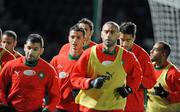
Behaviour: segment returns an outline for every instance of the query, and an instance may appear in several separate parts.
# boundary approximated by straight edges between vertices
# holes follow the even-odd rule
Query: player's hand
[[[8,112],[8,106],[2,103],[0,103],[0,112]]]
[[[75,98],[79,93],[80,89],[73,89],[72,92],[72,96]]]
[[[42,111],[43,112],[50,112],[47,108],[43,108]]]
[[[155,89],[154,95],[157,95],[163,98],[167,98],[169,93],[165,90],[164,89],[160,83],[159,82],[159,86],[154,87],[154,91]]]
[[[97,78],[91,81],[90,83],[90,87],[98,89],[100,89],[103,85],[105,81],[105,77],[97,77]]]
[[[116,89],[116,90],[123,98],[127,97],[131,92],[132,94],[132,89],[128,86],[123,86]]]

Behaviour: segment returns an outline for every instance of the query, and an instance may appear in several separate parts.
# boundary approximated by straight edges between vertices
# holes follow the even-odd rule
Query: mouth
[[[72,46],[73,48],[77,46],[77,44],[72,44]]]
[[[26,57],[28,58],[26,59],[34,59],[34,56],[30,55]]]

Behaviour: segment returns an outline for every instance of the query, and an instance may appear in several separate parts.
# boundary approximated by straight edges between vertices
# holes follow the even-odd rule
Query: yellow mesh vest
[[[99,61],[96,54],[96,46],[93,46],[91,49],[91,53],[88,64],[87,74],[91,74],[87,77],[95,78],[100,75],[101,75],[105,76],[107,80],[106,80],[101,89],[97,89],[93,88],[86,90],[81,90],[77,97],[76,98],[76,103],[77,103],[91,109],[98,110],[120,110],[120,109],[124,110],[126,102],[126,98],[122,98],[115,90],[115,89],[124,85],[125,83],[126,85],[126,73],[124,69],[121,60],[123,51],[120,47],[116,57],[116,58],[113,63],[112,63],[108,65],[102,65]]]
[[[170,104],[168,100],[166,98],[162,98],[159,96],[151,94],[155,91],[154,90],[153,88],[148,90],[148,94],[149,98],[147,104],[147,108],[146,112],[179,112],[180,110],[178,110],[178,106],[180,106],[180,104],[174,103],[175,104]],[[157,86],[158,86],[159,82],[161,84],[166,91],[168,91],[168,87],[166,83],[166,76],[169,69],[172,65],[170,64],[168,64],[159,77],[156,84],[154,85]]]

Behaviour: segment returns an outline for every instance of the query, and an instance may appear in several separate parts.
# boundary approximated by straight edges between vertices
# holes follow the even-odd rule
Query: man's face
[[[85,39],[82,32],[78,31],[71,30],[73,31],[70,31],[68,39],[69,39],[69,42],[71,46],[71,49],[75,51],[78,51],[83,49],[83,47]]]
[[[93,33],[93,30],[92,32],[88,24],[80,23],[79,22],[79,27],[84,29],[86,32],[85,40],[86,38],[86,40],[90,40]]]
[[[16,46],[17,41],[13,39],[13,37],[5,35],[3,35],[1,39],[1,43],[2,47],[3,47],[10,51],[13,51],[15,46]]]
[[[156,43],[153,47],[151,51],[150,52],[150,57],[152,61],[160,61],[161,59],[164,55],[164,54],[161,48],[163,47],[161,45]]]
[[[120,38],[120,46],[126,49],[127,50],[131,49],[134,43],[135,39],[136,38],[132,36],[134,35],[128,34],[126,34],[120,33],[119,40]]]
[[[101,33],[101,37],[104,45],[109,48],[115,45],[116,45],[117,41],[117,39],[119,35],[118,29],[114,26],[110,24],[105,24],[102,29]]]
[[[24,46],[25,56],[26,60],[30,61],[34,61],[38,60],[38,59],[43,52],[44,50],[45,49],[41,47],[40,43],[33,43],[29,41],[28,40]]]

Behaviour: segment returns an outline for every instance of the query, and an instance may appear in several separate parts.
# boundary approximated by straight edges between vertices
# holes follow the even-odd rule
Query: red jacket
[[[59,104],[56,107],[56,108],[65,110],[74,112],[78,112],[78,106],[79,105],[75,104],[74,98],[75,99],[72,95],[72,90],[73,88],[69,78],[70,78],[70,77],[72,70],[78,59],[73,59],[69,57],[68,53],[64,54],[59,54],[52,59],[50,63],[51,63],[51,65],[55,68],[59,78],[57,79],[59,79],[60,95],[60,100]]]
[[[142,48],[136,44],[134,44],[131,50],[134,54],[138,60],[141,66],[143,72],[142,77],[143,75],[142,80],[142,82],[141,83],[144,88],[149,89],[153,87],[156,83],[155,73],[154,70],[153,65],[147,52]],[[143,89],[140,88],[138,91],[134,91],[134,93],[129,95],[127,98],[126,108],[125,111],[128,112],[136,111],[137,112],[144,112],[144,93]]]
[[[15,59],[15,56],[8,51],[4,49],[1,47],[0,48],[0,55],[1,59],[0,57],[1,63],[1,67],[2,67],[9,61]]]
[[[46,62],[42,59],[38,59],[38,64],[34,67],[30,67],[25,65],[25,60],[24,56],[19,58],[11,61],[6,64],[2,70],[0,74],[0,103],[9,104],[13,106],[18,112],[31,112],[36,109],[42,107],[43,99],[45,95],[45,91],[48,91],[48,94],[50,98],[50,102],[45,107],[49,109],[47,110],[53,111],[55,108],[55,104],[56,106],[59,101],[58,81],[56,76],[55,78],[56,73],[54,69]],[[5,91],[9,91],[7,95]],[[10,84],[10,86],[8,90],[7,89]]]
[[[169,90],[169,92],[168,90],[169,94],[167,98],[169,102],[170,101],[172,103],[179,103],[180,101],[180,72],[175,66],[171,66],[167,74],[166,82]],[[155,73],[156,79],[158,79],[164,69],[164,68],[160,69],[155,69]],[[166,63],[166,64],[167,65],[169,62]]]

